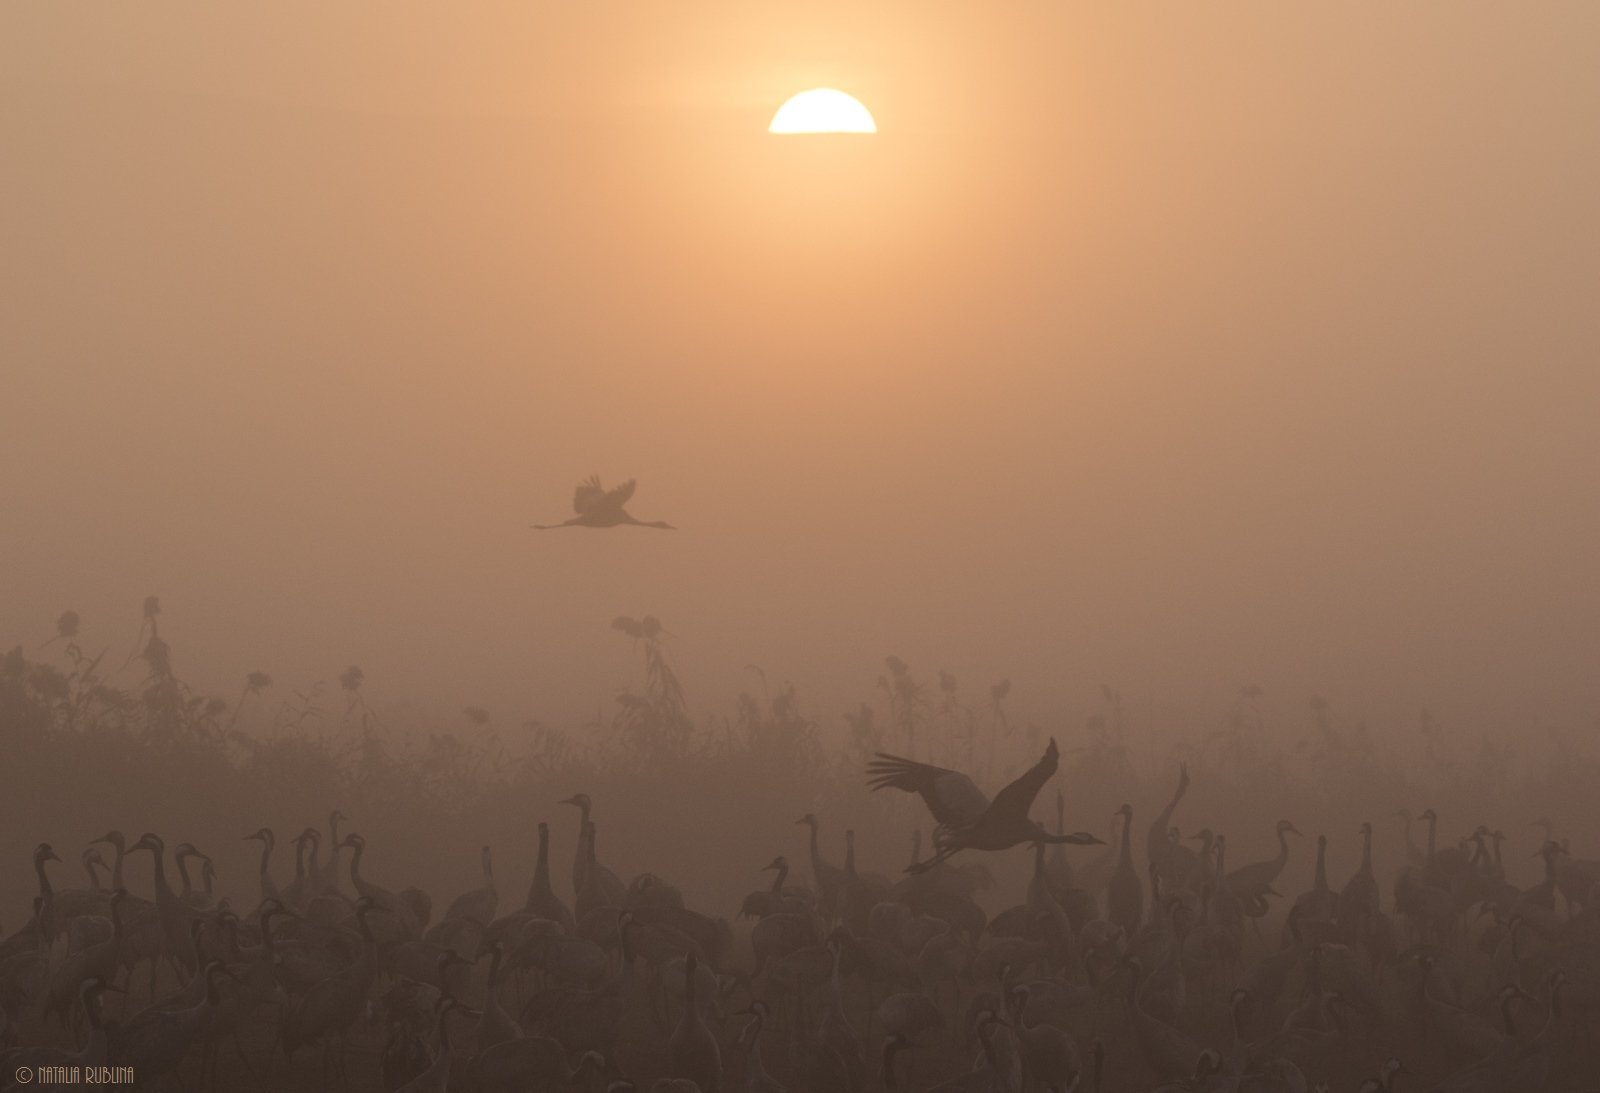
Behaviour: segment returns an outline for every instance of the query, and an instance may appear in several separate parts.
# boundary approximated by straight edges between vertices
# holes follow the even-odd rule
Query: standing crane
[[[1103,841],[1085,832],[1053,835],[1029,816],[1032,803],[1043,786],[1058,769],[1060,752],[1053,737],[1040,761],[998,793],[992,803],[966,774],[880,752],[867,768],[872,789],[894,788],[919,794],[938,824],[933,835],[937,851],[932,858],[909,865],[906,872],[916,874],[930,870],[961,850],[1004,850],[1025,843],[1063,843],[1075,845],[1100,845]]]

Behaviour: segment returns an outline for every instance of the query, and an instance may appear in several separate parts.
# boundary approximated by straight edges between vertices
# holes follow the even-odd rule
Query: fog
[[[369,20],[289,5],[266,12],[174,6],[171,17],[40,7],[10,11],[3,113],[7,387],[4,599],[23,641],[69,606],[105,628],[136,626],[136,600],[153,591],[182,617],[191,675],[223,687],[254,667],[306,681],[359,662],[390,694],[570,721],[608,700],[624,669],[603,628],[614,614],[655,612],[683,639],[683,672],[708,705],[730,698],[748,661],[797,681],[831,714],[887,652],[979,676],[1015,675],[1039,718],[1113,680],[1168,723],[1254,679],[1295,695],[1322,689],[1388,723],[1429,707],[1487,730],[1517,719],[1592,721],[1599,590],[1589,570],[1600,513],[1582,468],[1594,463],[1597,118],[1594,12],[1582,4],[1540,21],[1484,6],[1425,9],[1077,17],[1042,4],[993,20],[977,12],[775,15],[702,5],[694,14],[533,9]],[[879,115],[881,137],[841,150],[766,136],[765,117],[788,90],[829,77],[848,84]],[[670,517],[680,534],[534,534],[525,525],[565,515],[573,483],[591,473],[641,482],[636,508]]]
[[[409,845],[437,908],[473,881],[480,842],[522,863],[532,822],[570,820],[558,797],[590,791],[623,876],[656,868],[729,915],[754,869],[780,850],[803,864],[790,813],[817,810],[829,842],[852,823],[875,870],[898,871],[921,805],[864,789],[857,709],[875,709],[882,747],[968,770],[992,793],[1055,736],[1086,795],[1067,825],[1097,832],[1126,795],[1141,837],[1183,758],[1212,773],[1190,802],[1250,860],[1271,855],[1273,820],[1326,821],[1336,874],[1356,868],[1360,820],[1379,822],[1386,889],[1399,809],[1451,803],[1441,846],[1484,821],[1511,833],[1518,883],[1537,882],[1535,815],[1594,836],[1582,783],[1600,716],[1600,584],[1596,578],[1600,309],[1600,9],[1573,1],[1526,10],[1485,3],[1211,8],[816,4],[701,4],[8,5],[0,19],[0,649],[18,648],[5,714],[27,788],[6,811],[4,927],[28,920],[27,848],[48,838],[65,857],[110,826],[164,830],[210,850],[241,914],[255,902],[248,830],[275,823],[283,875],[291,832],[341,806],[374,844]],[[93,683],[144,697],[149,725],[184,724],[217,748],[145,754],[79,738]],[[848,89],[877,116],[872,138],[775,138],[765,124],[788,94],[820,84]],[[571,517],[575,485],[638,480],[629,512],[676,528],[532,529]],[[651,812],[688,799],[685,827],[738,852],[739,870],[691,859]],[[728,767],[695,767],[696,744],[647,737],[664,724],[703,739],[781,739]],[[352,774],[373,739],[405,760],[384,776]],[[926,695],[897,722],[894,656]],[[178,694],[220,698],[213,713],[150,704]],[[649,616],[665,629],[642,644],[612,622]],[[671,699],[641,657],[642,646],[671,666]],[[39,665],[69,674],[74,697],[58,701]],[[996,871],[1020,887],[1029,863],[1018,850]],[[571,858],[574,822],[558,830],[558,869]],[[152,616],[172,661],[149,659]]]

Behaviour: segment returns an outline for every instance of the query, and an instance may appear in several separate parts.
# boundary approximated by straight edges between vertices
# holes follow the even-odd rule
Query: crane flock
[[[396,868],[400,847],[371,846],[387,887],[367,875],[369,842],[341,811],[283,841],[266,825],[241,837],[261,847],[254,877],[222,878],[200,844],[113,829],[77,853],[81,882],[67,885],[61,853],[41,842],[15,882],[32,887],[32,916],[0,942],[0,1089],[22,1088],[42,1067],[119,1068],[142,1088],[725,1093],[869,1091],[1331,1093],[1592,1090],[1600,1016],[1600,862],[1578,858],[1547,822],[1531,854],[1543,879],[1523,887],[1510,881],[1502,850],[1521,841],[1483,824],[1442,846],[1437,813],[1403,814],[1403,839],[1381,839],[1376,824],[1319,834],[1311,860],[1288,818],[1260,825],[1278,845],[1274,857],[1229,867],[1229,833],[1174,822],[1191,782],[1186,767],[1135,857],[1135,807],[1120,808],[1113,841],[1066,831],[1066,790],[1056,792],[1054,831],[1031,816],[1060,759],[1053,739],[1038,762],[990,799],[962,772],[885,754],[868,764],[868,786],[917,795],[936,824],[926,859],[921,830],[907,829],[911,861],[893,876],[862,868],[854,831],[834,831],[814,812],[800,817],[805,842],[748,865],[754,886],[731,918],[692,903],[665,863],[627,879],[604,864],[597,837],[603,808],[583,792],[570,795],[570,889],[558,892],[551,861],[557,816],[537,824],[527,897],[508,907],[490,845],[476,848],[481,884],[440,905]],[[1018,849],[1032,862],[1027,886],[1007,893],[972,855]],[[1361,866],[1340,886],[1329,877],[1328,846],[1360,843]],[[1375,861],[1384,847],[1396,856],[1388,884]],[[292,876],[278,850],[293,846]]]

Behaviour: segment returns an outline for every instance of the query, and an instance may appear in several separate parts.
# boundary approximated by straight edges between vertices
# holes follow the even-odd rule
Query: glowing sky
[[[1597,467],[1600,84],[1594,4],[1550,4],[1539,17],[1492,4],[1076,8],[1054,3],[932,6],[910,3],[795,7],[512,4],[393,11],[388,5],[8,5],[0,15],[0,225],[3,502],[0,585],[8,641],[43,641],[63,607],[81,610],[90,642],[129,646],[143,595],[161,593],[180,670],[229,694],[251,668],[302,682],[361,663],[375,695],[556,720],[590,718],[637,669],[609,619],[652,612],[667,622],[696,709],[725,709],[753,663],[793,680],[826,723],[869,694],[885,653],[980,688],[1009,674],[1025,716],[1076,716],[1110,680],[1156,725],[1212,708],[1253,679],[1296,712],[1313,689],[1374,718],[1592,720],[1600,639]],[[681,532],[545,536],[524,525],[563,516],[574,483],[593,473],[641,481],[635,510]],[[870,141],[781,141],[764,132],[776,103],[811,86],[850,87],[883,129]]]

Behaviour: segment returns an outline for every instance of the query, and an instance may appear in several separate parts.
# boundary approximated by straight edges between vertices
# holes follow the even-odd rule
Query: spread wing
[[[592,475],[576,488],[573,505],[574,509],[580,516],[601,509],[620,509],[634,494],[636,487],[636,481],[631,479],[609,490],[604,489],[597,475]]]
[[[878,752],[878,757],[868,764],[867,772],[872,789],[894,788],[920,795],[938,825],[949,828],[962,828],[974,822],[988,810],[990,802],[968,776],[955,771]]]
[[[635,479],[630,479],[608,491],[605,495],[606,504],[611,507],[620,508],[630,500],[636,490],[636,483]]]
[[[1059,754],[1056,742],[1052,737],[1045,753],[1037,763],[1008,785],[997,794],[995,804],[998,810],[1025,817],[1029,814],[1034,800],[1045,783],[1056,773],[1059,763]]]
[[[580,515],[585,513],[604,500],[606,493],[602,487],[599,479],[597,475],[590,477],[579,484],[574,492],[573,509]]]

